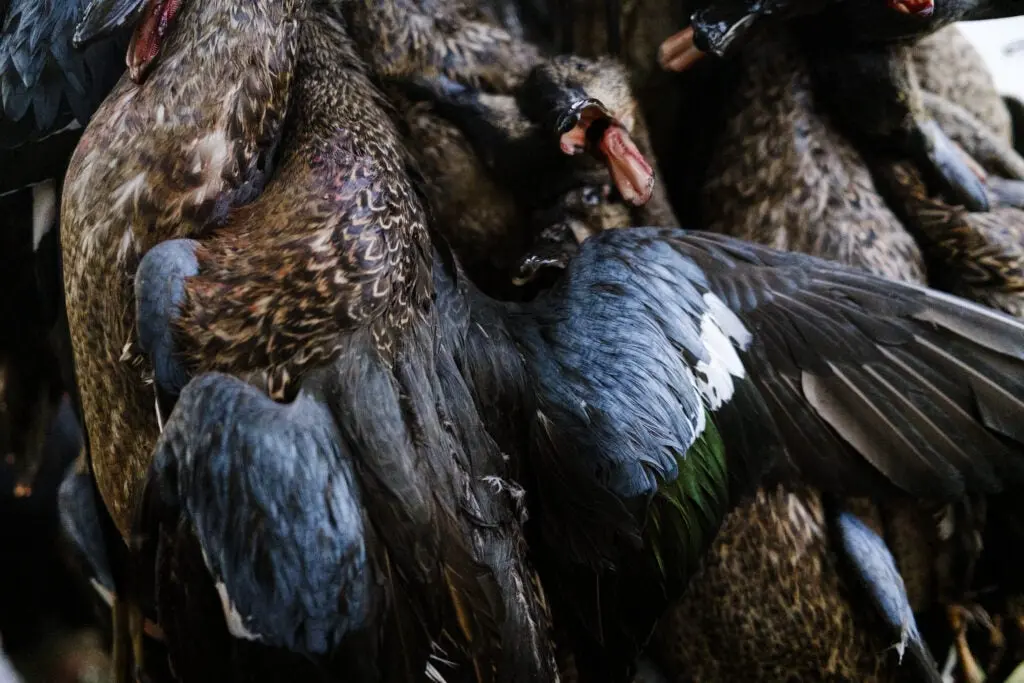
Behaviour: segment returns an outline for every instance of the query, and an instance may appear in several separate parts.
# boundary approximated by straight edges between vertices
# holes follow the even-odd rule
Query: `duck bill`
[[[593,123],[600,120],[613,119],[612,115],[599,100],[592,98],[581,98],[566,109],[556,122],[556,127],[562,152],[570,156],[583,153],[587,148],[588,131]]]
[[[619,193],[625,202],[634,206],[641,206],[647,203],[652,196],[655,179],[654,170],[637,147],[624,127],[612,123],[601,135],[598,145],[598,156],[602,158]]]
[[[705,9],[696,12],[691,16],[691,25],[666,39],[659,48],[659,63],[666,70],[679,72],[684,71],[708,54],[721,58],[726,57],[748,42],[753,29],[764,15],[758,12],[735,11],[736,7],[727,3],[716,3]]]
[[[597,99],[585,98],[574,104],[559,118],[557,124],[560,146],[563,153],[570,156],[589,151],[604,162],[621,196],[626,202],[638,206],[645,204],[651,198],[654,182],[653,169],[633,142],[625,126],[618,120]]]
[[[130,78],[137,83],[142,83],[160,51],[161,46],[182,4],[182,0],[96,0],[88,8],[75,33],[74,40],[76,45],[84,45],[101,38],[127,24],[136,26],[129,45],[126,61]]]

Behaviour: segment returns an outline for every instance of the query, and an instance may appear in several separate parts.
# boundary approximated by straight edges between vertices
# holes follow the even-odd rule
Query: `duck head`
[[[543,62],[534,68],[517,94],[518,106],[528,118],[556,134],[562,152],[568,155],[590,152],[605,164],[623,199],[632,205],[642,205],[650,199],[654,184],[654,170],[629,136],[635,122],[637,105],[629,85],[628,76],[620,63],[610,59],[589,60],[572,55],[562,55]]]
[[[659,62],[664,69],[683,72],[707,54],[725,58],[748,43],[757,32],[770,24],[833,11],[851,38],[868,40],[897,40],[931,33],[953,21],[964,19],[994,18],[992,6],[1017,5],[1016,13],[1024,13],[1024,5],[1018,0],[870,0],[866,3],[843,0],[719,0],[693,13],[688,27],[665,40],[659,48]],[[1000,9],[1005,17],[1009,9]]]
[[[80,47],[108,35],[125,24],[134,24],[135,28],[129,46],[126,61],[130,78],[137,83],[142,82],[159,53],[162,45],[183,5],[185,0],[95,0],[88,7],[75,32],[74,43]]]

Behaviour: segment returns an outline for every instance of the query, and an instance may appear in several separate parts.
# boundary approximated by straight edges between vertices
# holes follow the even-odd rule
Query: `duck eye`
[[[583,190],[582,199],[584,205],[589,206],[597,206],[601,201],[603,193],[599,188],[589,187]]]

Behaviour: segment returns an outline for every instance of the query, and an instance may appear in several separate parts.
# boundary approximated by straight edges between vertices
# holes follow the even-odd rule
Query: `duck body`
[[[865,599],[834,562],[843,554],[827,524],[807,524],[803,513],[794,517],[794,509],[808,511],[811,518],[821,519],[821,491],[784,486],[781,490],[761,489],[756,500],[739,506],[727,519],[725,528],[700,575],[656,636],[658,659],[676,680],[729,680],[740,671],[756,680],[773,680],[787,673],[838,680],[900,680],[911,674],[884,650],[890,643]],[[762,243],[833,259],[893,279],[924,282],[926,247],[919,246],[902,210],[877,182],[871,157],[862,156],[815,106],[810,76],[799,49],[784,38],[759,41],[746,66],[720,149],[706,176],[704,210],[712,228]],[[959,589],[939,586],[936,569],[956,551],[957,539],[942,538],[932,514],[942,510],[916,501],[885,501],[881,508],[848,499],[845,504],[873,519],[890,520],[885,524],[871,522],[890,545],[903,576],[899,583],[915,610],[926,609],[944,592]],[[829,644],[827,661],[788,645],[820,637]],[[769,624],[762,641],[750,633],[750,619]],[[778,564],[793,561],[807,568],[793,575]],[[764,594],[773,598],[763,610],[750,607],[764,602]],[[762,553],[755,546],[771,547],[774,553]],[[724,659],[722,646],[732,655]],[[797,576],[792,584],[783,578]],[[693,635],[694,631],[718,636]]]
[[[797,49],[782,40],[762,42],[745,71],[730,107],[733,113],[720,140],[721,149],[709,167],[703,193],[704,212],[711,230],[781,248],[837,260],[892,279],[924,282],[925,271],[919,247],[875,189],[868,165],[854,147],[815,108],[810,76]]]
[[[137,275],[140,344],[153,358],[156,384],[177,403],[161,442],[138,527],[156,539],[142,552],[156,565],[159,620],[175,627],[168,635],[173,663],[199,662],[192,637],[217,601],[183,606],[162,556],[184,564],[192,583],[222,583],[243,614],[244,631],[232,623],[232,602],[222,608],[236,653],[250,628],[259,644],[315,659],[326,675],[411,680],[436,667],[446,675],[541,681],[556,675],[546,639],[543,604],[523,555],[513,473],[481,423],[448,350],[440,343],[426,215],[393,114],[355,51],[336,3],[316,2],[302,22],[290,109],[274,177],[253,204],[234,210],[227,222],[204,240],[166,240],[144,257]],[[240,539],[217,521],[228,505],[243,525],[266,519],[253,555],[236,560]],[[253,571],[263,565],[300,578],[301,590],[279,595]],[[237,449],[254,454],[250,468],[265,472],[266,481],[293,481],[284,492],[269,490],[232,462]],[[201,436],[232,418],[247,425],[234,443],[211,446]],[[325,518],[315,492],[326,489],[347,512]],[[295,526],[333,540],[329,554],[290,531]],[[217,493],[236,486],[249,495],[235,506]],[[346,600],[350,610],[334,616],[331,606]],[[283,469],[277,456],[305,464]],[[447,653],[434,661],[435,645]],[[305,449],[289,445],[301,436]]]
[[[283,120],[295,41],[294,2],[263,7],[233,24],[217,4],[186,5],[166,47],[163,65],[139,86],[124,77],[97,112],[82,138],[69,167],[61,211],[66,300],[88,444],[99,490],[121,534],[126,536],[158,433],[152,389],[145,386],[142,370],[125,361],[138,358],[130,352],[134,336],[132,274],[141,255],[163,239],[198,234],[222,220],[229,206],[249,200],[264,180],[267,159]]]

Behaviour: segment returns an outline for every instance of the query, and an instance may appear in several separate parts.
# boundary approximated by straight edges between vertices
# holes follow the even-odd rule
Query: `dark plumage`
[[[593,679],[624,679],[667,602],[681,591],[727,510],[766,468],[779,478],[799,476],[838,493],[911,494],[950,499],[998,488],[1000,477],[1019,475],[1021,388],[1020,324],[949,297],[865,275],[826,262],[698,233],[650,229],[606,233],[586,241],[555,290],[527,306],[498,305],[474,292],[428,227],[426,215],[389,114],[347,45],[341,24],[323,19],[303,27],[304,38],[292,91],[291,114],[275,176],[255,204],[238,211],[194,248],[199,275],[185,278],[183,307],[165,292],[138,300],[162,305],[177,348],[150,348],[161,354],[180,352],[190,372],[228,371],[251,380],[276,398],[293,398],[313,372],[326,371],[321,401],[335,420],[343,449],[352,453],[367,518],[380,539],[373,554],[398,570],[385,591],[391,610],[373,615],[396,628],[375,630],[386,644],[410,634],[420,647],[361,652],[399,676],[420,671],[431,638],[444,637],[466,670],[519,680],[551,677],[545,604],[523,555],[513,480],[525,477],[546,587],[577,636],[579,659]],[[223,540],[207,529],[181,534],[181,516],[156,514],[158,551],[156,600],[182,647],[212,647],[213,639],[192,639],[191,619],[225,633],[208,610],[217,600],[200,548]],[[202,508],[209,492],[178,489],[178,512]],[[174,413],[167,431],[188,436],[201,413]],[[279,407],[261,398],[247,422],[271,421]],[[144,232],[145,246],[189,229],[168,219],[177,233]],[[183,441],[177,459],[207,448],[200,441]],[[260,554],[286,560],[291,545]],[[158,60],[150,77],[167,79]]]
[[[314,389],[287,405],[275,404],[263,392],[232,377],[209,374],[190,384],[179,398],[175,415],[162,435],[156,452],[141,529],[156,528],[160,522],[170,535],[193,528],[212,579],[224,596],[225,614],[232,615],[233,604],[244,605],[245,614],[227,625],[234,635],[303,655],[324,657],[338,649],[343,639],[370,627],[380,599],[381,568],[373,568],[352,456],[342,450],[339,430]],[[179,517],[185,526],[176,532]]]
[[[526,112],[539,119],[558,114],[561,108],[544,105],[572,90],[597,95],[613,110],[622,113],[622,122],[643,157],[650,153],[649,139],[621,66],[609,60],[584,60],[573,57],[558,57],[538,68],[516,95],[493,95],[441,78],[402,85],[405,96],[424,99],[408,113],[414,139],[411,148],[424,172],[426,192],[435,211],[439,230],[450,244],[474,282],[491,291],[508,291],[492,284],[497,279],[522,285],[548,266],[564,267],[578,241],[603,230],[639,225],[677,225],[662,184],[655,177],[649,201],[639,207],[625,201],[593,159],[564,156],[551,145],[549,127],[533,122]],[[580,93],[578,101],[588,100]]]
[[[141,586],[142,597],[154,601],[176,671],[200,661],[214,670],[270,681],[298,655],[316,654],[319,673],[400,680],[421,676],[431,656],[481,679],[535,680],[550,677],[554,665],[547,641],[545,607],[525,560],[510,468],[482,425],[446,351],[438,349],[425,210],[389,109],[353,48],[337,3],[313,1],[297,6],[298,33],[289,111],[274,175],[250,205],[235,209],[216,231],[193,240],[159,240],[171,236],[152,229],[143,235],[148,247],[136,273],[139,348],[152,356],[156,380],[165,398],[174,398],[186,373],[219,370],[249,379],[276,400],[292,399],[317,368],[330,374],[315,402],[332,415],[338,431],[317,437],[319,453],[306,453],[321,474],[338,469],[337,454],[352,451],[361,499],[338,487],[335,494],[366,516],[366,529],[344,528],[346,545],[362,544],[370,560],[345,557],[314,565],[308,534],[287,544],[285,528],[309,528],[320,500],[279,501],[243,468],[218,472],[229,460],[202,438],[229,418],[206,403],[226,400],[254,458],[253,467],[278,465],[270,422],[287,432],[293,416],[263,394],[240,392],[238,380],[226,381],[192,408],[177,407],[163,434],[178,434],[165,460],[156,460],[132,526],[147,542],[137,551],[138,575],[155,586]],[[286,639],[297,627],[294,599],[330,606],[347,586],[321,574],[331,567],[371,579],[376,602],[328,636],[320,622],[316,648],[306,638]],[[235,618],[211,597],[210,583],[220,582],[244,615],[262,629],[278,628],[256,648],[228,638],[219,613]],[[238,557],[220,518],[203,511],[229,505],[271,535],[250,540],[253,554]],[[161,497],[159,483],[192,461],[207,485],[185,486]],[[276,585],[300,565],[316,573],[316,580],[285,594]],[[148,65],[147,79],[163,80],[181,55],[169,52]],[[176,27],[188,27],[206,7],[183,5]],[[286,490],[304,493],[333,483],[324,479]],[[235,654],[240,646],[268,669]],[[267,432],[246,425],[267,424]]]
[[[595,64],[589,64],[591,73],[584,73],[583,59],[545,58],[539,48],[499,26],[482,21],[484,1],[452,3],[428,7],[412,0],[386,0],[372,3],[351,3],[346,6],[346,17],[361,52],[377,79],[404,80],[447,78],[473,88],[483,88],[505,95],[524,92],[524,99],[533,105],[527,114],[550,135],[548,143],[570,156],[587,151],[603,160],[626,201],[640,206],[648,201],[653,183],[653,171],[626,131],[632,127],[632,98],[618,99],[624,83],[614,77],[602,84],[594,75]],[[628,106],[623,112],[611,108],[598,96],[606,94]],[[601,92],[587,92],[588,85]]]
[[[905,586],[894,559],[883,539],[860,519],[849,511],[833,509],[828,514],[841,556],[847,563],[847,569],[852,572],[867,598],[875,605],[889,632],[889,637],[902,660],[905,655],[909,659],[908,666],[917,668],[921,680],[939,683],[943,680],[938,671],[938,667],[919,632]]]
[[[475,294],[450,266],[434,263],[437,306],[446,321],[453,359],[474,395],[483,420],[504,451],[528,458],[531,511],[544,555],[542,575],[555,605],[577,630],[577,661],[590,676],[617,680],[626,676],[661,611],[681,592],[729,507],[768,470],[772,479],[802,478],[833,493],[957,500],[967,492],[992,492],[1022,476],[1021,431],[1010,418],[1024,409],[1020,348],[1016,340],[1024,327],[1014,320],[930,290],[894,283],[807,256],[785,253],[718,236],[674,230],[639,229],[608,232],[586,241],[553,292],[528,305],[497,305]],[[356,416],[361,401],[334,415]]]
[[[809,18],[831,35],[844,41],[850,40],[877,42],[906,41],[932,33],[958,21],[984,20],[1017,16],[1023,11],[1012,0],[945,0],[938,2],[931,0],[893,0],[874,3],[847,2],[843,0],[770,0],[766,2],[735,2],[726,0],[707,3],[692,14],[690,21],[692,29],[688,40],[701,51],[721,57],[739,50],[762,28],[781,21]]]
[[[116,34],[83,50],[77,50],[72,43],[73,32],[88,3],[84,0],[56,0],[50,3],[31,0],[11,0],[0,7],[0,99],[3,116],[0,120],[0,145],[5,161],[0,179],[0,194],[33,183],[61,176],[84,126],[124,70],[123,51],[127,41],[123,34]]]
[[[935,3],[897,0],[876,3],[812,2],[733,3],[726,0],[697,11],[691,19],[692,26],[662,43],[660,61],[667,69],[684,70],[708,50],[720,56],[735,52],[750,41],[761,18],[793,19],[809,57],[808,63],[816,79],[816,95],[823,108],[864,151],[893,160],[908,156],[948,200],[974,211],[987,211],[990,205],[983,183],[962,151],[956,149],[925,108],[915,66],[907,45],[960,19],[1010,17],[1023,11],[1013,2],[947,2]]]

